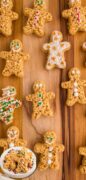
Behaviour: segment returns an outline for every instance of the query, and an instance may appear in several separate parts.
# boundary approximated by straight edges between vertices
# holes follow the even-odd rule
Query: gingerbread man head
[[[69,7],[71,7],[75,5],[76,5],[76,3],[80,4],[81,6],[81,0],[69,0]]]
[[[11,140],[18,139],[19,137],[19,129],[17,127],[14,126],[10,127],[7,131],[7,138]]]
[[[80,70],[77,68],[72,68],[69,72],[69,76],[70,80],[79,80],[80,76]]]
[[[51,41],[54,42],[61,42],[63,38],[63,36],[61,32],[59,31],[53,31],[51,35]]]
[[[0,4],[1,6],[1,8],[12,9],[13,7],[13,1],[11,0],[1,0]]]
[[[41,81],[36,81],[33,86],[33,88],[34,92],[41,91],[45,91],[45,84]]]
[[[55,143],[56,141],[56,135],[54,131],[49,131],[45,133],[44,136],[44,142],[47,144],[51,145]]]
[[[13,86],[9,86],[7,87],[3,89],[2,88],[3,93],[2,95],[3,97],[10,96],[15,96],[16,94],[16,90]]]
[[[45,3],[44,0],[34,0],[34,7],[45,7]]]
[[[22,42],[20,40],[14,39],[16,40],[12,40],[10,44],[10,47],[11,51],[16,52],[21,52],[22,50]]]

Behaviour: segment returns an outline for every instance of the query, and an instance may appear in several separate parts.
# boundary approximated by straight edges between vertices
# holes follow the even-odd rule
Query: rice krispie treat
[[[54,97],[55,99],[55,94],[52,92],[46,92],[45,85],[45,83],[41,81],[36,81],[33,85],[33,89],[34,93],[30,95],[29,94],[26,98],[27,101],[31,101],[33,104],[33,108],[32,119],[39,119],[41,115],[48,116],[52,116],[53,114],[53,113],[50,107],[49,100],[53,99]]]
[[[68,21],[68,26],[69,32],[71,35],[75,35],[77,33],[75,32],[81,31],[85,31],[86,33],[86,6],[82,6],[81,4],[81,0],[69,0],[69,5],[70,9],[65,10],[62,12],[62,16],[67,19],[68,19],[69,23]]]
[[[21,146],[25,147],[27,144],[25,140],[24,142],[24,140],[19,138],[19,129],[15,126],[10,126],[12,127],[8,128],[7,133],[7,138],[4,138],[0,139],[0,147],[4,148],[3,149],[4,152],[5,150],[10,148],[13,147],[17,146]]]
[[[12,23],[13,21],[18,19],[18,14],[16,12],[12,11],[13,5],[13,0],[0,0],[0,33],[1,33],[6,36],[8,36],[12,35]]]
[[[22,47],[23,49],[22,45],[22,42],[20,40],[16,39],[14,40],[12,40],[10,44],[10,49],[12,50],[8,51],[1,51],[0,54],[0,58],[1,58],[6,60],[6,64],[4,69],[2,73],[4,77],[5,76],[8,77],[14,74],[15,76],[19,77],[23,77],[24,73],[24,61],[28,60],[29,56],[29,55],[23,52]]]
[[[38,167],[40,170],[44,170],[48,168],[55,169],[59,169],[59,157],[58,153],[65,151],[64,150],[64,145],[60,144],[57,144],[56,141],[56,135],[54,131],[49,131],[45,133],[43,137],[43,143],[38,143],[34,146],[34,150],[38,155],[39,153],[39,160]]]
[[[52,21],[52,17],[51,13],[47,12],[46,9],[44,0],[34,0],[34,7],[33,9],[29,8],[26,8],[24,11],[24,15],[28,17],[27,23],[25,27],[23,29],[24,33],[28,35],[33,33],[40,37],[41,37],[43,36],[45,32],[44,31],[44,27],[45,23]]]
[[[8,124],[12,123],[13,119],[13,114],[15,109],[20,107],[21,105],[21,101],[20,101],[16,99],[15,98],[16,94],[16,90],[15,87],[9,86],[3,89],[2,90],[3,93],[1,98],[0,99],[0,121],[4,122],[7,126]]]
[[[70,43],[65,41],[63,42],[62,43],[63,36],[61,32],[57,31],[53,31],[51,35],[50,43],[47,43],[43,45],[43,50],[46,52],[48,52],[48,60],[46,65],[46,69],[49,70],[54,69],[52,68],[58,67],[58,68],[62,69],[66,68],[66,64],[64,54],[64,52],[70,49],[71,45]]]
[[[81,104],[86,104],[86,98],[84,90],[84,88],[86,85],[86,80],[81,80],[80,77],[80,70],[78,68],[74,67],[75,68],[70,69],[69,74],[69,78],[70,80],[66,82],[62,82],[61,86],[63,87],[61,88],[67,89],[67,99],[66,103],[68,106],[72,106],[77,102]]]

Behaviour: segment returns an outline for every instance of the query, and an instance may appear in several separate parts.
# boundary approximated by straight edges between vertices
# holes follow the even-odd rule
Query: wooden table
[[[25,63],[24,70],[24,74],[25,74],[23,79],[19,79],[13,76],[9,78],[4,78],[1,74],[5,64],[5,60],[0,60],[0,91],[4,86],[12,85],[16,87],[17,91],[17,97],[23,100],[23,107],[15,111],[14,120],[13,124],[19,127],[20,131],[20,136],[27,140],[28,144],[28,147],[33,149],[35,143],[40,140],[41,136],[45,131],[50,130],[54,130],[57,134],[57,142],[59,143],[63,142],[65,146],[65,150],[64,157],[60,156],[60,171],[55,171],[49,170],[42,172],[37,171],[27,180],[85,180],[86,176],[80,175],[78,168],[79,167],[81,158],[78,153],[78,147],[86,145],[86,106],[77,104],[71,108],[66,107],[65,103],[66,97],[66,91],[61,89],[60,85],[62,81],[67,80],[67,73],[70,68],[74,66],[80,68],[81,72],[81,78],[86,80],[86,70],[84,66],[84,62],[86,58],[86,54],[82,51],[81,46],[86,39],[86,33],[77,33],[74,37],[69,35],[67,31],[66,25],[66,21],[61,17],[61,13],[63,9],[67,7],[67,0],[46,0],[47,7],[53,16],[53,20],[51,23],[47,24],[45,28],[46,34],[43,38],[39,38],[33,35],[27,36],[23,34],[22,29],[24,23],[25,25],[25,20],[23,17],[23,9],[26,7],[32,7],[33,0],[15,0],[15,8],[14,6],[15,11],[19,13],[20,16],[19,20],[14,23],[14,29],[12,37],[6,38],[0,35],[0,50],[9,50],[9,44],[11,40],[15,38],[19,38],[23,42],[25,51],[30,53],[31,58],[30,61]],[[55,114],[53,118],[47,118],[43,117],[35,121],[31,121],[31,106],[25,101],[25,96],[32,92],[32,85],[35,80],[45,80],[47,90],[51,90],[55,92],[56,98],[53,104],[53,107]],[[64,36],[64,40],[70,41],[72,46],[71,50],[66,53],[66,57],[67,67],[64,71],[62,70],[56,69],[49,71],[46,70],[45,67],[47,57],[42,51],[42,47],[45,42],[48,42],[50,35],[53,30],[61,30]],[[6,131],[8,127],[1,123],[0,124],[0,137],[6,137]],[[82,0],[82,3],[85,7],[86,1]]]

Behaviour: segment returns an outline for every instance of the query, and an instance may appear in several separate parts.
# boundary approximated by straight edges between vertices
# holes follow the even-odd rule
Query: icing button
[[[52,162],[50,158],[48,161],[48,165],[50,165]]]
[[[49,151],[52,151],[53,149],[53,147],[49,147]]]
[[[74,95],[76,97],[78,97],[79,94],[77,93],[79,92],[75,92]]]
[[[51,158],[52,158],[52,153],[48,153],[48,157]]]

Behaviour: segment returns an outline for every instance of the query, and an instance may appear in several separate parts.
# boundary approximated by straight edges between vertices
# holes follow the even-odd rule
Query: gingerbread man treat
[[[72,68],[69,72],[69,78],[70,80],[66,82],[62,82],[62,88],[67,89],[68,91],[66,104],[69,106],[71,106],[75,104],[77,102],[81,104],[86,104],[86,99],[84,90],[84,86],[86,86],[86,80],[80,80],[80,70],[77,68]]]
[[[61,42],[63,38],[62,33],[58,31],[54,31],[53,33],[52,31],[51,39],[50,43],[48,43],[44,44],[43,49],[46,51],[44,52],[49,52],[48,59],[46,66],[47,71],[48,70],[52,69],[56,67],[63,69],[66,67],[65,57],[64,56],[64,52],[70,49],[70,45],[71,46],[69,42]]]
[[[16,89],[14,87],[10,86],[7,87],[3,89],[2,88],[3,93],[1,98],[0,99],[0,121],[4,122],[7,126],[8,124],[12,123],[13,119],[13,115],[15,108],[19,108],[21,106],[21,102],[19,100],[15,99],[16,93]]]
[[[45,86],[44,82],[38,81],[36,81],[33,86],[34,93],[32,95],[28,95],[26,98],[27,101],[31,101],[33,104],[33,110],[32,119],[39,119],[41,115],[48,116],[52,116],[53,114],[53,113],[50,107],[49,100],[53,98],[55,98],[55,94],[52,92],[46,92],[45,87]]]
[[[22,139],[19,139],[19,129],[15,126],[11,126],[7,131],[7,140],[6,138],[4,139],[0,139],[0,147],[3,148],[3,152],[4,151],[9,148],[16,146],[24,146],[25,147],[26,146],[26,142]]]
[[[10,49],[12,50],[8,51],[1,51],[0,54],[0,58],[4,59],[6,60],[6,64],[4,69],[2,73],[4,77],[5,76],[8,77],[12,75],[13,74],[18,77],[23,77],[24,73],[24,69],[23,71],[24,65],[24,61],[28,60],[29,56],[29,55],[23,52],[22,49],[22,45],[21,41],[16,39],[17,40],[13,40],[10,44]]]
[[[82,174],[86,174],[86,147],[80,147],[79,150],[79,154],[83,156],[82,163],[80,166],[80,171]]]
[[[65,10],[62,12],[62,16],[67,19],[68,19],[69,23],[68,24],[69,33],[72,35],[73,35],[77,34],[75,33],[79,31],[85,31],[86,33],[86,9],[85,5],[84,7],[82,7],[81,2],[81,0],[70,0],[70,1],[69,5],[70,9]]]
[[[0,33],[1,33],[6,36],[10,36],[12,33],[12,21],[19,19],[18,18],[18,14],[12,11],[13,5],[13,0],[0,0],[0,7],[1,5],[0,10]]]
[[[57,144],[56,141],[56,136],[55,132],[51,131],[49,131],[44,134],[44,138],[43,143],[37,143],[34,148],[34,151],[39,154],[40,154],[39,158],[39,162],[38,167],[40,170],[44,170],[48,168],[55,169],[59,169],[59,157],[58,153],[63,152],[64,150],[64,145],[60,144]]]
[[[45,4],[44,0],[34,0],[34,9],[28,8],[25,9],[24,14],[24,15],[28,17],[28,20],[26,25],[23,29],[25,34],[29,35],[29,34],[33,33],[40,37],[42,37],[44,34],[44,24],[48,22],[52,21],[52,15],[48,12],[46,11]]]

